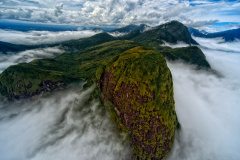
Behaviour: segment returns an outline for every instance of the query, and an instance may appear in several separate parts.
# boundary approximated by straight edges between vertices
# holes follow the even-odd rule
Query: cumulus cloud
[[[87,102],[93,90],[93,86],[87,90],[82,91],[82,85],[76,85],[63,92],[57,93],[53,96],[48,97],[26,102],[6,103],[0,102],[0,153],[0,159],[5,160],[9,159],[28,160],[38,160],[43,159],[54,160],[58,159],[63,160],[67,159],[71,160],[88,159],[111,160],[113,159],[120,160],[128,158],[131,150],[128,143],[124,141],[124,137],[117,135],[111,119],[99,105],[99,102],[95,101]]]
[[[44,0],[37,0],[32,3],[34,1],[10,0],[3,0],[0,12],[0,18],[15,19],[28,19],[32,21],[41,22],[66,23],[85,25],[102,26],[120,26],[132,23],[138,24],[143,22],[151,25],[155,25],[172,20],[178,20],[190,26],[198,26],[211,24],[218,20],[221,21],[239,21],[239,16],[234,12],[231,14],[223,15],[224,12],[238,11],[240,2],[234,2],[222,1],[218,2],[206,1],[193,1],[163,0],[154,0],[150,1],[142,0],[124,0],[120,1],[112,0],[97,0],[93,1],[73,0],[65,0],[67,1],[59,0],[52,1]],[[21,10],[17,9],[21,6]]]
[[[2,41],[17,44],[30,45],[49,44],[66,41],[74,39],[77,39],[89,37],[94,35],[98,33],[99,32],[89,31],[91,30],[79,31],[66,31],[60,32],[40,31],[32,31],[26,32],[7,30],[1,30],[0,28],[0,35],[1,33],[0,41]]]
[[[203,45],[207,44],[211,46],[216,45],[220,48],[224,48],[226,49],[223,43],[217,43],[217,40],[201,39],[203,40],[197,42],[201,44],[201,48],[206,56],[213,69],[219,72],[222,76],[220,77],[214,74],[204,71],[195,70],[195,67],[179,62],[167,62],[173,76],[175,104],[177,115],[182,127],[180,131],[176,133],[176,140],[172,151],[167,160],[188,160],[217,159],[222,160],[229,159],[234,160],[240,158],[239,147],[240,149],[240,140],[239,136],[240,132],[240,119],[239,115],[240,109],[239,105],[240,103],[240,83],[239,81],[240,77],[239,73],[240,63],[240,50],[237,52],[231,52],[233,46],[229,46],[229,50],[220,50],[210,49]]]
[[[190,21],[186,21],[184,24],[189,27],[199,28],[197,27],[199,27],[211,25],[215,23],[219,22],[219,20],[212,20],[204,21],[200,21],[188,20]]]
[[[57,17],[63,13],[63,3],[58,4],[60,5],[55,6],[56,10],[55,8],[55,16]]]
[[[228,27],[230,29],[235,29],[239,28],[240,24],[236,24],[230,23],[225,26]]]

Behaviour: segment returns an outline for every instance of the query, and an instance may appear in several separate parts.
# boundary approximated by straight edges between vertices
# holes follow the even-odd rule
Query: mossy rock
[[[99,86],[104,94],[103,99],[110,102],[114,105],[108,105],[108,107],[113,107],[109,110],[114,110],[115,112],[119,119],[116,119],[120,126],[124,125],[123,129],[126,128],[130,135],[133,146],[133,159],[163,159],[173,147],[175,130],[178,124],[177,117],[175,111],[172,76],[164,58],[161,54],[150,48],[144,47],[135,47],[115,57],[104,67],[98,70],[96,75]],[[119,121],[120,118],[121,124]]]

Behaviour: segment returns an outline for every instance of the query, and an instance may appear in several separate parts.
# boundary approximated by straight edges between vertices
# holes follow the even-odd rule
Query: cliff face
[[[157,52],[149,48],[143,47],[135,47],[114,58],[103,68],[97,71],[97,79],[98,85],[102,91],[104,101],[110,101],[112,104],[110,110],[116,113],[114,118],[120,129],[125,128],[130,135],[133,146],[133,159],[161,159],[165,157],[170,150],[173,144],[175,130],[178,123],[175,111],[173,92],[173,86],[172,77],[165,60],[163,56]]]

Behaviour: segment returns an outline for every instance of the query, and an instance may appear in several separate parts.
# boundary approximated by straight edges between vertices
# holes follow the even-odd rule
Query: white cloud
[[[0,30],[0,41],[8,42],[11,43],[15,44],[32,45],[38,45],[43,44],[54,43],[71,40],[74,39],[78,39],[88,37],[96,34],[100,32],[89,31],[91,30],[79,31],[65,31],[61,32],[39,31],[32,31],[26,32],[7,30]],[[11,65],[15,65],[19,63],[27,63],[35,59],[50,58],[56,57],[64,52],[64,50],[60,49],[57,47],[48,47],[46,48],[41,48],[23,51],[18,53],[6,54],[7,55],[3,54],[0,53],[0,73],[1,73],[7,68]]]
[[[88,103],[88,99],[93,90],[92,87],[87,90],[80,92],[83,86],[79,85],[76,85],[70,89],[57,93],[53,96],[23,103],[19,102],[18,103],[4,104],[1,100],[0,105],[0,155],[0,159],[5,160],[9,159],[28,160],[41,160],[45,159],[50,160],[77,160],[81,159],[84,160],[89,159],[110,160],[114,159],[119,160],[129,158],[129,154],[131,150],[128,143],[124,142],[123,137],[116,134],[115,129],[110,118],[111,117],[104,113],[103,108],[99,107],[99,102],[93,101]]]
[[[123,36],[128,34],[129,33],[119,32],[109,32],[108,34],[112,36],[117,37]]]
[[[171,44],[165,41],[162,41],[165,43],[161,45],[163,46],[167,46],[172,48],[176,48],[187,47],[190,45],[183,42],[179,42],[176,44]]]
[[[240,44],[239,46],[240,41],[238,40],[237,40],[233,42],[225,42],[224,39],[220,38],[207,39],[198,37],[193,37],[200,45],[206,47],[207,49],[211,49],[215,50],[228,52],[232,53],[235,52],[239,53],[240,51]]]
[[[63,3],[59,3],[61,4],[55,6],[56,10],[55,8],[55,16],[57,17],[63,13]]]
[[[57,56],[65,52],[57,47],[49,47],[47,48],[43,48],[28,50],[22,52],[9,54],[0,54],[0,73],[1,73],[7,68],[11,65],[15,65],[19,63],[26,63],[30,62],[35,59],[52,58]]]
[[[131,23],[138,23],[147,22],[151,25],[159,24],[171,20],[178,20],[191,26],[198,26],[207,25],[217,20],[222,21],[226,21],[226,17],[228,17],[228,21],[240,21],[238,14],[230,11],[238,10],[240,2],[232,2],[222,1],[218,2],[206,1],[195,1],[191,2],[187,1],[169,0],[154,0],[150,1],[144,0],[124,0],[120,1],[114,0],[102,0],[88,1],[76,0],[72,1],[68,0],[64,1],[60,0],[51,1],[47,0],[37,1],[28,1],[24,2],[21,0],[12,0],[8,1],[4,0],[0,12],[0,17],[10,19],[27,19],[38,22],[68,23],[81,25],[106,26],[119,26]],[[233,14],[223,15],[224,12],[230,12]],[[18,10],[19,6],[22,10]]]
[[[199,27],[211,25],[215,23],[219,22],[219,20],[215,20],[201,21],[197,20],[199,21],[193,20],[188,20],[187,22],[186,20],[184,24],[187,26],[197,28]]]
[[[209,72],[196,70],[192,66],[179,62],[172,63],[167,62],[173,76],[176,109],[182,128],[181,132],[177,133],[176,139],[173,150],[168,158],[170,160],[188,160],[217,159],[221,160],[230,159],[234,160],[240,158],[239,147],[240,149],[240,106],[240,76],[239,72],[240,64],[240,42],[228,43],[222,43],[221,39],[209,39],[195,38],[200,45],[209,62],[213,69],[220,73],[221,77]],[[0,143],[0,159],[58,159],[97,159],[113,159],[117,157],[126,156],[125,154],[129,149],[121,144],[121,139],[117,139],[112,128],[109,128],[110,120],[106,117],[101,117],[98,111],[97,103],[93,102],[87,107],[83,105],[88,96],[88,92],[79,94],[79,92],[70,90],[51,97],[21,104],[17,103],[17,109],[14,103],[10,105],[0,102]],[[0,72],[9,66],[21,62],[28,62],[36,58],[53,57],[64,52],[56,48],[47,48],[43,49],[30,50],[13,55],[0,55]],[[15,32],[9,31],[9,37],[16,36],[25,42],[26,37],[36,37],[36,42],[39,42],[45,32],[27,32],[25,37],[21,32]],[[181,44],[173,47],[183,46],[185,44]],[[86,125],[84,132],[81,132]],[[62,118],[63,122],[59,123]],[[53,32],[46,32],[48,34]]]
[[[0,29],[0,35],[1,33],[0,40],[1,41],[17,44],[30,45],[49,44],[66,41],[74,39],[78,39],[92,36],[98,33],[99,32],[89,31],[91,30],[79,31],[66,31],[60,32],[40,31],[35,31],[23,32],[19,31],[3,30]]]
[[[240,77],[239,73],[240,65],[240,58],[239,41],[238,46],[234,44],[227,49],[224,43],[218,43],[218,40],[201,39],[199,42],[197,38],[196,41],[202,45],[201,48],[206,56],[212,68],[221,74],[221,77],[206,71],[195,70],[195,67],[179,62],[167,62],[173,76],[174,90],[177,116],[182,126],[182,130],[177,133],[173,150],[167,160],[190,160],[215,159],[222,160],[229,159],[234,160],[240,158],[239,147],[240,149],[240,119],[239,115],[240,109]],[[212,48],[207,48],[206,45],[209,46],[216,46]],[[216,48],[224,48],[224,50],[216,50]],[[238,53],[230,51],[232,50],[238,51]]]

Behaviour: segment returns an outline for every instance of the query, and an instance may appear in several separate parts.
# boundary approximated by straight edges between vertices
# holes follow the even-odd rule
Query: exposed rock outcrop
[[[53,59],[48,59],[36,60],[29,63],[24,63],[12,66],[5,70],[0,76],[0,91],[2,95],[6,96],[10,99],[17,98],[24,98],[33,97],[42,93],[55,90],[70,83],[84,79],[91,85],[97,80],[98,85],[100,89],[97,94],[98,98],[102,93],[102,99],[105,106],[109,110],[119,129],[128,133],[132,142],[133,150],[133,159],[161,159],[165,157],[173,145],[175,130],[178,124],[177,117],[175,111],[173,93],[173,85],[171,73],[167,66],[165,59],[162,54],[150,48],[140,46],[133,42],[125,40],[119,40],[105,43],[100,45],[88,48],[72,54],[66,53]]]
[[[175,111],[173,92],[173,86],[172,77],[164,58],[161,54],[149,48],[143,47],[136,47],[131,49],[112,59],[105,67],[98,70],[96,75],[99,86],[103,93],[103,100],[112,102],[111,111],[117,114],[118,118],[114,117],[115,121],[117,122],[120,129],[125,128],[130,135],[133,147],[133,159],[163,159],[171,149],[174,141],[174,136],[175,130],[178,124],[177,117]]]

